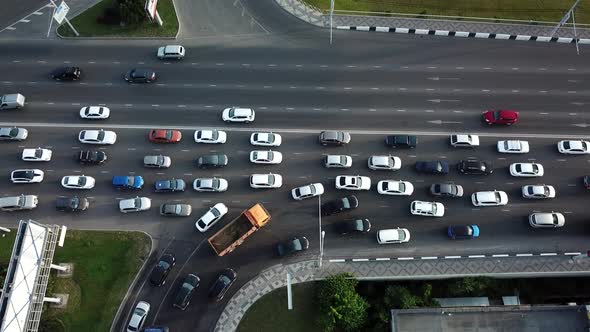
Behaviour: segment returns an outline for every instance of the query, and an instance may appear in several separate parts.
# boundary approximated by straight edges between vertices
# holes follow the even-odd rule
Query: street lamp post
[[[321,196],[322,195],[318,196],[318,214],[319,234],[319,242],[320,248],[318,262],[320,270],[322,268],[323,250],[324,243],[325,231],[322,230],[321,215]]]

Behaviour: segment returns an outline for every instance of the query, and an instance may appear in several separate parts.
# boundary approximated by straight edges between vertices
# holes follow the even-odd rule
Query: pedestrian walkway
[[[349,273],[361,280],[411,280],[445,278],[468,276],[510,277],[519,278],[528,277],[571,276],[590,276],[590,258],[582,256],[566,255],[503,256],[497,257],[477,255],[456,258],[438,259],[434,257],[421,257],[417,259],[410,259],[400,260],[396,259],[352,260],[337,259],[333,260],[324,260],[322,269],[318,269],[318,260],[309,260],[287,265],[276,265],[265,270],[247,283],[231,298],[218,320],[215,328],[215,332],[232,332],[236,330],[242,318],[251,305],[261,297],[275,289],[286,286],[286,274],[291,273],[292,284],[322,279],[328,276],[340,273]]]
[[[465,20],[455,20],[408,17],[391,17],[360,15],[343,15],[335,14],[333,18],[333,27],[338,29],[386,32],[418,33],[414,30],[424,30],[426,34],[434,34],[444,36],[458,36],[473,37],[477,34],[486,35],[485,38],[549,41],[539,37],[545,37],[549,36],[554,27],[535,24],[523,24],[503,23],[481,22]],[[319,26],[330,27],[329,15],[298,0],[275,0],[281,7],[293,15],[309,23]],[[574,38],[574,29],[569,26],[560,28],[553,37],[558,38]],[[576,33],[578,39],[590,39],[590,28],[577,26]],[[496,35],[507,36],[506,38],[496,37]],[[441,33],[433,33],[437,30]],[[507,37],[515,36],[513,39]],[[534,38],[523,38],[525,37],[536,37]],[[523,36],[518,38],[516,36]]]

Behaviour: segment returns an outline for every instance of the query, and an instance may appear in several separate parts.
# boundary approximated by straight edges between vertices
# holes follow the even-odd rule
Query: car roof
[[[396,241],[400,239],[400,230],[398,229],[382,229],[384,230],[379,230],[379,236],[381,240],[386,241]]]

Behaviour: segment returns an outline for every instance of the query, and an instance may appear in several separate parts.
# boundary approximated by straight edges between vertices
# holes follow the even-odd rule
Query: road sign
[[[69,7],[63,0],[62,2],[58,8],[56,10],[53,17],[59,25],[60,24],[61,24],[65,18],[70,8]]]

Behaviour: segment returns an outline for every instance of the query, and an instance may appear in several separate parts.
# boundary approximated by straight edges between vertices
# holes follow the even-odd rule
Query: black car
[[[212,286],[209,291],[209,298],[219,301],[223,298],[227,291],[230,287],[235,281],[237,277],[237,273],[231,268],[227,268],[221,272],[217,279]]]
[[[369,219],[358,219],[354,220],[350,220],[341,222],[335,225],[335,229],[338,234],[345,235],[349,234],[368,233],[371,228],[371,224]]]
[[[79,67],[60,67],[51,72],[50,76],[55,80],[62,81],[72,81],[79,80],[81,77],[81,71]]]
[[[452,183],[437,183],[431,185],[430,189],[430,193],[435,196],[444,197],[463,197],[463,188],[461,185],[457,185]]]
[[[186,184],[184,180],[180,179],[172,179],[168,180],[160,180],[155,182],[154,187],[155,192],[182,192],[186,189]]]
[[[196,160],[196,164],[198,168],[202,169],[219,168],[226,166],[228,163],[228,159],[227,155],[223,154],[210,154],[208,155],[204,155],[200,157]]]
[[[277,244],[276,249],[278,257],[281,257],[299,252],[307,250],[309,246],[309,242],[306,237],[303,236],[299,237],[295,237],[290,240]]]
[[[590,176],[584,176],[583,178],[583,182],[584,186],[586,189],[590,189]]]
[[[415,163],[415,170],[421,173],[440,174],[449,174],[449,166],[448,162],[444,161],[419,161]]]
[[[493,171],[491,163],[486,162],[477,160],[461,160],[457,166],[458,171],[463,174],[482,175],[487,175],[492,173]]]
[[[89,205],[89,201],[85,198],[81,198],[77,196],[72,197],[60,198],[56,199],[56,209],[60,211],[69,212],[76,212],[83,211],[87,209]]]
[[[413,135],[390,135],[385,137],[385,144],[390,147],[395,148],[415,148],[417,145],[417,137]]]
[[[177,292],[173,304],[173,306],[182,310],[185,310],[189,304],[195,289],[199,287],[200,278],[194,274],[188,274],[185,278],[183,282]]]
[[[352,210],[358,207],[358,200],[356,196],[353,195],[325,202],[321,207],[321,212],[322,216],[328,216],[339,213]]]
[[[104,163],[107,159],[107,156],[105,152],[97,150],[86,150],[84,151],[80,151],[78,155],[77,153],[77,158],[80,163],[85,164],[100,164]]]
[[[349,133],[341,131],[322,131],[319,136],[319,141],[321,145],[326,146],[330,145],[335,146],[339,146],[350,143],[351,137]]]
[[[161,257],[159,261],[155,266],[152,271],[149,279],[151,284],[157,287],[159,287],[165,284],[165,281],[168,275],[174,266],[176,262],[175,256],[172,254],[166,254]]]
[[[149,69],[132,69],[125,74],[124,78],[127,82],[132,83],[150,83],[156,80],[156,74],[153,70]]]

